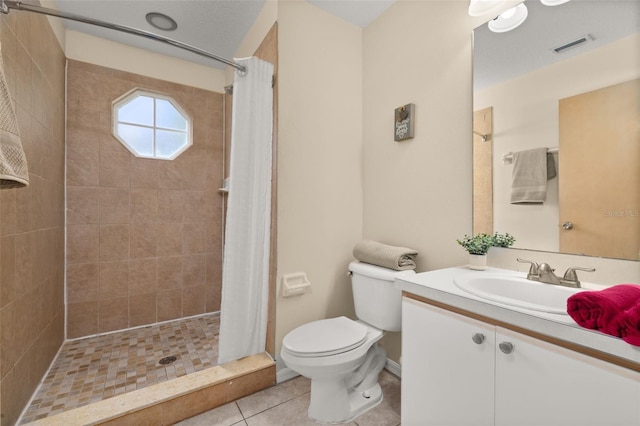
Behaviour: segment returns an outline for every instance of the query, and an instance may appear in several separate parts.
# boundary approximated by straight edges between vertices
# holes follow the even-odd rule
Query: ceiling
[[[232,59],[245,36],[255,21],[264,5],[266,0],[56,0],[57,7],[60,11],[122,25],[158,34],[190,45],[228,59]],[[66,28],[89,34],[117,42],[212,67],[224,69],[225,65],[218,62],[178,48],[141,37],[69,20],[63,20]],[[364,28],[386,10],[396,0],[307,0],[311,3],[353,24]],[[173,18],[178,23],[178,28],[170,32],[155,29],[146,21],[145,15],[150,12],[160,12]]]
[[[586,49],[597,47],[638,31],[640,27],[640,0],[573,0],[555,7],[543,6],[539,0],[525,0],[530,13],[524,24],[512,31],[501,34],[491,33],[485,24],[474,30],[474,87],[482,88],[586,51]],[[255,21],[267,0],[56,0],[57,7],[61,11],[160,34],[231,60],[245,36]],[[175,47],[137,36],[69,20],[63,20],[67,28],[162,54],[221,69],[226,68],[224,64]],[[389,8],[396,0],[306,0],[310,3],[363,29]],[[144,19],[148,12],[160,12],[173,18],[179,26],[175,31],[165,32],[154,28]],[[590,35],[594,41],[559,55],[551,52],[552,48],[584,35]],[[402,1],[434,1],[430,0],[397,0]]]
[[[507,33],[492,33],[485,24],[474,30],[474,89],[481,89],[588,51],[640,31],[640,2],[636,0],[574,0],[555,7],[544,6],[539,0],[525,0],[529,12],[528,17],[522,25]],[[555,53],[553,49],[577,39],[587,35],[592,40],[577,47],[566,49],[562,54]]]

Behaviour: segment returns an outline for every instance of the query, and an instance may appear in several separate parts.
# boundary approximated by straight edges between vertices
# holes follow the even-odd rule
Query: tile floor
[[[209,411],[178,423],[179,426],[295,426],[317,425],[321,423],[308,419],[307,412],[310,395],[310,381],[302,376],[296,378]],[[380,377],[380,383],[383,390],[383,400],[378,406],[356,418],[348,426],[400,426],[400,380],[395,376],[384,369]]]
[[[21,420],[23,424],[124,393],[199,371],[217,365],[219,326],[219,314],[215,313],[140,328],[65,342],[31,404]],[[166,365],[159,364],[160,359],[168,356],[176,356],[176,361]]]

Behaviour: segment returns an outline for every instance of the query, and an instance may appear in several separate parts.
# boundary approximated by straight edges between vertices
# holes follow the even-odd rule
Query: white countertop
[[[498,303],[475,296],[457,287],[454,283],[454,278],[459,275],[472,273],[483,274],[489,272],[493,274],[506,274],[511,276],[526,277],[525,273],[495,268],[489,268],[485,271],[473,271],[465,267],[455,267],[421,273],[396,279],[395,283],[396,287],[406,292],[452,306],[525,329],[593,349],[635,362],[640,364],[640,348],[629,344],[619,338],[581,327],[568,315],[540,312]]]

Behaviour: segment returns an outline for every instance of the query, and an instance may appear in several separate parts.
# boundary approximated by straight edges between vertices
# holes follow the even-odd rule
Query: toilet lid
[[[346,317],[338,317],[311,322],[298,327],[287,334],[283,340],[283,345],[289,353],[300,357],[323,356],[333,355],[348,351],[361,345],[366,340],[367,332],[367,327]]]

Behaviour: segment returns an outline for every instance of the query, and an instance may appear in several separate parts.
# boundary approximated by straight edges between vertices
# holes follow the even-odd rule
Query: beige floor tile
[[[307,412],[310,398],[310,394],[305,394],[301,396],[288,401],[270,409],[262,412],[252,417],[246,419],[248,426],[313,426],[323,424],[308,418]],[[348,426],[356,426],[356,423],[349,423]]]
[[[384,369],[380,376],[379,383],[381,385],[383,393],[383,400],[379,405],[358,417],[355,420],[358,426],[396,426],[400,424],[400,382],[397,377],[386,371]]]
[[[243,417],[235,402],[232,402],[201,414],[185,420],[176,424],[176,426],[220,426],[245,425]]]
[[[244,418],[247,418],[292,399],[310,392],[310,380],[301,376],[282,383],[276,386],[269,388],[236,401]]]

